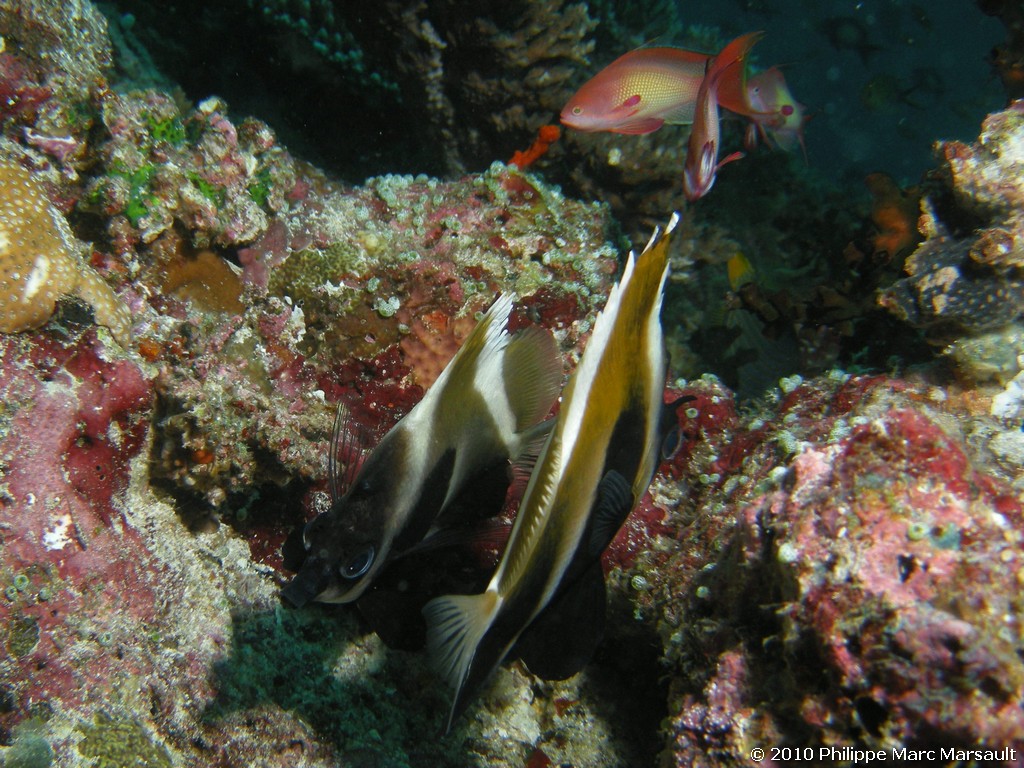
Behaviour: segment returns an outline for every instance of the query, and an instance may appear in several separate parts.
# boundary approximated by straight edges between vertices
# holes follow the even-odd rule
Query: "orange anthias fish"
[[[615,60],[582,86],[570,99],[561,112],[560,119],[563,124],[580,131],[593,132],[601,131],[628,134],[645,134],[655,131],[665,124],[690,124],[694,122],[699,90],[713,55],[671,47],[649,47],[631,51]],[[725,108],[743,115],[748,114],[744,83],[744,67],[738,67],[722,74],[718,88],[718,103]]]
[[[730,43],[711,61],[698,91],[694,120],[689,139],[683,177],[685,194],[688,200],[694,201],[706,195],[713,185],[717,171],[725,164],[744,156],[739,152],[733,153],[719,161],[718,154],[720,140],[719,105],[719,94],[724,78],[738,79],[742,85],[745,60],[752,47],[764,33],[754,32],[741,36]]]
[[[809,118],[805,113],[805,107],[794,99],[782,73],[777,66],[752,75],[746,82],[746,94],[752,122],[748,129],[745,144],[749,150],[756,145],[758,132],[768,145],[791,151],[798,145],[804,149],[803,127]]]

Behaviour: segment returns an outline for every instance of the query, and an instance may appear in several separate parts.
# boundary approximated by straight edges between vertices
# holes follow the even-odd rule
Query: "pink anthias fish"
[[[713,185],[717,171],[725,164],[743,157],[742,152],[735,152],[718,161],[720,139],[719,94],[724,78],[744,82],[745,61],[750,49],[763,36],[762,32],[752,32],[737,38],[727,45],[710,63],[698,90],[694,120],[689,139],[683,176],[684,192],[688,200],[694,201],[706,195]]]
[[[690,124],[694,122],[698,93],[713,56],[704,53],[669,47],[650,47],[635,50],[622,55],[584,84],[567,102],[560,115],[561,123],[580,131],[631,134],[646,134],[657,130],[664,124]],[[723,73],[718,86],[718,101],[721,106],[744,115],[749,115],[742,67],[738,67]]]
[[[745,138],[745,145],[749,150],[756,146],[759,132],[768,145],[792,152],[798,144],[803,150],[806,159],[806,151],[803,138],[803,127],[809,118],[805,112],[806,108],[794,99],[778,66],[749,76],[746,85],[746,92],[751,122]]]

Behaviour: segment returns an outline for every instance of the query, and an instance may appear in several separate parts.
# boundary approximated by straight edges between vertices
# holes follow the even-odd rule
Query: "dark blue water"
[[[983,116],[1005,104],[1005,95],[987,60],[991,48],[1006,39],[1006,30],[998,20],[984,15],[971,0],[908,1],[904,0],[729,0],[717,3],[686,3],[682,11],[685,23],[718,25],[726,38],[757,28],[767,33],[755,50],[761,66],[781,65],[794,95],[815,115],[806,127],[806,142],[812,166],[829,168],[836,176],[859,176],[874,170],[885,170],[899,181],[911,183],[934,164],[930,148],[935,139],[975,139]]]

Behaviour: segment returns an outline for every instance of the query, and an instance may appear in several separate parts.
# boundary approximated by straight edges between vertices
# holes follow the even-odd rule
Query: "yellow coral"
[[[98,273],[82,260],[75,240],[64,218],[53,208],[41,187],[26,170],[13,163],[0,160],[0,332],[15,332],[37,327],[45,323],[53,313],[57,299],[64,295],[76,295],[92,306],[97,323],[108,327],[123,346],[127,346],[131,338],[130,328],[131,318],[127,308]]]

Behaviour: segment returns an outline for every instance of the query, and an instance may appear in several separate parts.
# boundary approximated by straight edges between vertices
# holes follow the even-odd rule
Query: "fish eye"
[[[668,461],[674,458],[682,447],[683,439],[682,431],[678,424],[668,432],[663,440],[661,447],[661,457],[663,461]]]
[[[368,546],[359,552],[344,565],[340,569],[340,573],[343,578],[351,580],[361,577],[368,571],[374,560],[375,550],[373,546]]]
[[[572,112],[573,115],[579,115],[583,113],[583,109],[582,107],[577,105],[578,106],[573,107]]]

